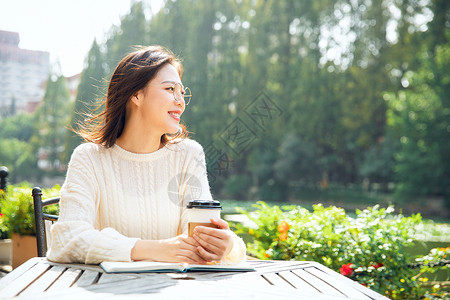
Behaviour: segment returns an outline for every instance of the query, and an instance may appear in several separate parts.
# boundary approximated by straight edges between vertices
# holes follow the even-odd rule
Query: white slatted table
[[[0,280],[0,299],[109,299],[135,299],[146,298],[167,300],[176,298],[185,299],[292,299],[356,299],[360,300],[381,299],[388,299],[381,295],[315,262],[271,261],[248,261],[255,268],[257,272],[200,272],[178,273],[144,273],[106,274],[98,265],[62,264],[50,262],[43,258],[33,258],[10,273]]]

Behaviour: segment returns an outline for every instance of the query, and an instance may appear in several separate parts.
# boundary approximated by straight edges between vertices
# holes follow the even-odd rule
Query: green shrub
[[[429,251],[429,253],[421,257],[416,258],[416,264],[411,265],[420,270],[418,274],[413,277],[420,282],[421,286],[425,288],[425,299],[449,299],[450,297],[448,280],[450,273],[450,246],[445,248],[434,248]],[[428,277],[440,271],[446,272],[446,278],[447,282],[443,281],[429,281]]]
[[[35,235],[36,233],[34,221],[34,212],[32,196],[32,186],[28,183],[22,183],[17,185],[10,185],[7,187],[7,191],[4,197],[0,199],[1,209],[3,222],[5,222],[10,234],[15,233],[22,235]],[[57,185],[50,189],[43,189],[43,195],[47,198],[59,196],[60,185]],[[59,214],[59,209],[58,205],[52,205],[44,208],[44,211],[51,214]]]
[[[1,206],[0,209],[0,239],[5,239],[9,238],[10,234],[10,230],[7,222],[6,221],[5,215],[1,212]],[[2,190],[0,190],[0,199],[4,199],[2,198],[5,197],[5,192]]]
[[[255,229],[238,224],[237,228],[239,233],[247,233],[253,236],[253,241],[247,245],[249,253],[261,259],[316,261],[374,290],[394,299],[413,298],[420,293],[419,285],[414,274],[414,270],[407,265],[414,261],[410,254],[404,249],[413,243],[414,228],[421,220],[421,215],[415,215],[408,217],[393,214],[394,208],[380,208],[376,206],[362,210],[357,210],[355,218],[349,217],[342,208],[332,207],[326,208],[319,204],[313,206],[313,212],[298,206],[270,207],[263,202],[258,202],[255,206],[258,210],[251,212],[244,210],[239,210],[257,224]]]

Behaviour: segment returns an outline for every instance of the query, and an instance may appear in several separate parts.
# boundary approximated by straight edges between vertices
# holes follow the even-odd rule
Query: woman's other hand
[[[202,226],[198,226],[194,229],[194,233],[193,237],[198,244],[197,248],[198,252],[203,259],[208,262],[215,261],[219,261],[227,255],[231,250],[233,246],[233,233],[229,230],[229,226],[227,222],[221,219],[211,219],[211,222],[218,227],[218,229],[209,227]]]
[[[198,248],[200,245],[194,238],[187,235],[180,235],[173,238],[162,240],[138,240],[131,252],[131,260],[150,260],[164,262],[189,263],[190,264],[207,264],[204,258],[199,255]]]

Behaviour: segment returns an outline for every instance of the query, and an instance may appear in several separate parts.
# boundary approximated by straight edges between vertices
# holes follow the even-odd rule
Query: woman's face
[[[174,97],[173,90],[175,83],[181,83],[180,77],[175,67],[170,64],[165,64],[158,72],[154,79],[151,80],[143,90],[139,91],[133,101],[138,109],[134,112],[139,114],[139,118],[142,122],[140,125],[150,133],[160,136],[166,133],[172,134],[176,133],[179,129],[180,118],[185,109],[185,101],[176,101]]]

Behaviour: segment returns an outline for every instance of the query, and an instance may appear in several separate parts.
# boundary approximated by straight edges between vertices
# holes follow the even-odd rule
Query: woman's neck
[[[145,154],[154,152],[158,150],[163,147],[161,140],[161,136],[147,136],[147,137],[136,131],[130,131],[124,130],[121,136],[116,140],[116,144],[123,149],[133,153],[141,154]]]

